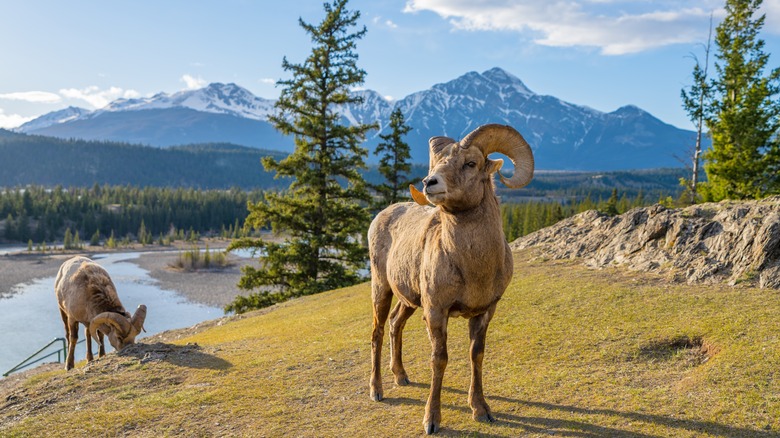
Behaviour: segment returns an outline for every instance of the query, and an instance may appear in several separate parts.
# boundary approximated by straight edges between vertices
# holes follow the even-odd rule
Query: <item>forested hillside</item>
[[[269,155],[279,157],[286,155],[280,152],[256,149],[227,144],[214,144],[192,145],[163,149],[147,146],[119,143],[76,140],[64,140],[48,137],[21,135],[0,129],[0,187],[7,187],[34,184],[53,187],[57,185],[89,187],[95,184],[153,186],[161,187],[226,188],[240,187],[245,189],[279,187],[285,186],[288,182],[274,179],[273,175],[264,171],[260,163],[261,158]]]

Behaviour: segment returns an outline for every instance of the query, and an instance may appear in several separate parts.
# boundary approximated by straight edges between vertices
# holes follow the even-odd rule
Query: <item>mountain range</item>
[[[412,129],[404,139],[411,147],[412,162],[428,163],[427,141],[431,136],[444,135],[459,139],[478,126],[487,123],[499,123],[513,126],[522,133],[534,151],[537,168],[556,170],[612,170],[680,167],[679,157],[685,156],[693,143],[694,133],[665,123],[638,107],[629,105],[608,113],[533,92],[517,77],[500,68],[493,68],[482,73],[472,72],[396,101],[389,101],[373,90],[354,91],[364,99],[361,104],[344,106],[339,109],[345,123],[378,123],[380,129],[371,133],[365,144],[372,152],[381,140],[378,136],[386,132],[391,112],[398,106]],[[163,147],[187,144],[220,142],[291,153],[294,147],[293,139],[282,135],[268,122],[268,115],[274,113],[274,101],[258,97],[236,84],[213,83],[201,89],[181,91],[173,94],[160,93],[148,98],[116,100],[102,109],[91,111],[72,107],[46,114],[17,128],[18,132],[64,138],[117,141]],[[377,157],[370,155],[369,162],[377,162]]]

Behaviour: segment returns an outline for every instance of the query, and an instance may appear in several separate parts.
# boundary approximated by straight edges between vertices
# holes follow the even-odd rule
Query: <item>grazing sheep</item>
[[[533,176],[533,156],[529,145],[516,130],[508,126],[491,124],[479,127],[459,142],[447,137],[431,137],[429,175],[423,180],[424,194],[411,187],[413,197],[417,203],[396,203],[379,213],[370,226],[368,236],[371,265],[373,312],[371,398],[379,402],[383,397],[380,364],[385,322],[390,315],[391,366],[397,385],[407,385],[409,380],[402,363],[402,332],[406,321],[417,307],[421,307],[432,346],[432,380],[423,423],[425,433],[437,433],[441,420],[440,395],[443,375],[447,362],[447,325],[449,316],[461,316],[469,319],[470,352],[472,377],[469,393],[469,404],[477,421],[495,421],[482,390],[482,363],[486,332],[499,300],[507,287],[513,272],[513,258],[503,232],[499,205],[493,182],[493,174],[499,170],[504,161],[488,159],[488,154],[496,152],[507,155],[516,166],[512,178],[501,177],[501,181],[511,189],[526,186]],[[390,313],[393,294],[399,301]]]
[[[134,315],[130,315],[121,304],[114,285],[107,272],[99,265],[85,257],[78,256],[65,261],[60,267],[55,283],[55,291],[64,325],[68,344],[66,371],[74,368],[74,351],[78,338],[78,328],[79,322],[85,326],[87,352],[86,357],[89,362],[93,360],[91,340],[93,338],[99,343],[99,357],[105,356],[104,338],[106,334],[112,346],[117,350],[134,343],[136,336],[142,331],[147,310],[145,305],[139,305]]]

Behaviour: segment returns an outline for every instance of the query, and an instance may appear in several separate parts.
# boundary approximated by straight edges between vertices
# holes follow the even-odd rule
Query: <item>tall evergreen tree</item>
[[[713,94],[706,121],[712,136],[712,149],[705,154],[705,168],[709,181],[703,194],[707,200],[759,198],[768,194],[780,192],[780,147],[778,136],[780,125],[780,103],[775,97],[780,91],[780,68],[773,69],[767,74],[763,74],[770,55],[763,52],[764,42],[758,37],[765,20],[765,15],[757,15],[763,0],[726,0],[726,18],[716,27],[716,75],[711,86]]]
[[[282,134],[294,136],[296,147],[293,153],[281,161],[268,157],[263,160],[264,167],[278,176],[292,178],[290,189],[281,193],[267,193],[265,201],[250,205],[246,223],[257,230],[269,226],[286,239],[281,244],[261,239],[244,239],[234,242],[233,248],[261,249],[265,254],[260,268],[246,267],[238,287],[252,289],[262,286],[273,286],[282,290],[275,293],[274,302],[289,297],[315,293],[356,283],[362,279],[359,270],[366,268],[367,250],[361,242],[370,220],[366,206],[370,199],[366,184],[359,171],[365,168],[366,149],[361,146],[367,132],[376,126],[362,124],[350,126],[343,123],[339,109],[348,104],[361,103],[361,99],[348,91],[364,82],[365,72],[357,67],[356,42],[366,34],[366,28],[354,31],[361,13],[347,10],[347,0],[335,0],[332,4],[324,3],[326,16],[320,24],[312,25],[299,18],[299,24],[312,39],[312,52],[302,64],[294,64],[284,58],[282,67],[292,73],[292,79],[278,81],[283,88],[271,121]],[[255,293],[255,307],[263,305],[268,295]],[[246,310],[247,306],[237,306],[234,311]]]
[[[63,249],[67,250],[74,249],[73,246],[73,239],[72,234],[70,228],[67,228],[65,232],[64,238],[63,241]]]
[[[403,140],[403,136],[407,134],[412,128],[406,124],[403,114],[399,108],[395,108],[391,114],[388,127],[390,132],[379,136],[383,140],[378,144],[375,152],[380,158],[378,169],[387,182],[373,187],[381,196],[380,206],[384,207],[398,202],[407,198],[408,185],[413,182],[409,177],[411,166],[409,161],[411,157],[409,145]]]

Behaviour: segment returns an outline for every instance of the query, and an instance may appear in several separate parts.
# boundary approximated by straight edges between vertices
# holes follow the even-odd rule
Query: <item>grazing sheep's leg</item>
[[[391,369],[394,374],[396,384],[403,386],[410,383],[409,379],[402,362],[402,333],[408,318],[417,310],[413,307],[407,306],[399,301],[393,309],[390,315],[391,363]]]
[[[469,393],[469,404],[473,412],[473,418],[478,421],[493,422],[495,420],[488,405],[485,400],[483,393],[482,372],[482,366],[486,334],[489,323],[495,311],[496,305],[494,304],[484,314],[474,317],[469,320],[471,371],[472,375]]]
[[[65,339],[66,339],[68,343],[68,347],[70,347],[70,331],[67,314],[61,309],[60,308],[60,313],[62,318],[65,330]],[[70,356],[66,357],[66,369],[70,369],[71,368],[67,368],[68,358]]]
[[[75,347],[78,340],[78,327],[79,323],[76,321],[69,321],[67,333],[68,337],[68,352],[66,362],[66,370],[74,369],[74,357]]]
[[[432,372],[432,379],[429,397],[426,406],[425,416],[423,422],[424,429],[427,434],[435,433],[439,430],[439,426],[441,421],[441,391],[444,372],[448,361],[447,346],[447,329],[448,317],[447,313],[439,311],[427,311],[425,317],[432,348],[431,364]]]
[[[384,335],[384,327],[388,317],[392,300],[392,293],[390,289],[374,283],[372,287],[373,315],[372,348],[372,369],[370,383],[370,396],[373,401],[381,401],[383,398],[383,390],[381,376],[381,354]]]
[[[89,329],[89,327],[85,327],[86,349],[87,353],[86,354],[86,358],[88,362],[90,362],[94,360],[92,349],[92,340],[90,336]]]
[[[105,355],[105,350],[104,335],[99,329],[95,332],[97,333],[99,349],[99,357],[104,357]]]

